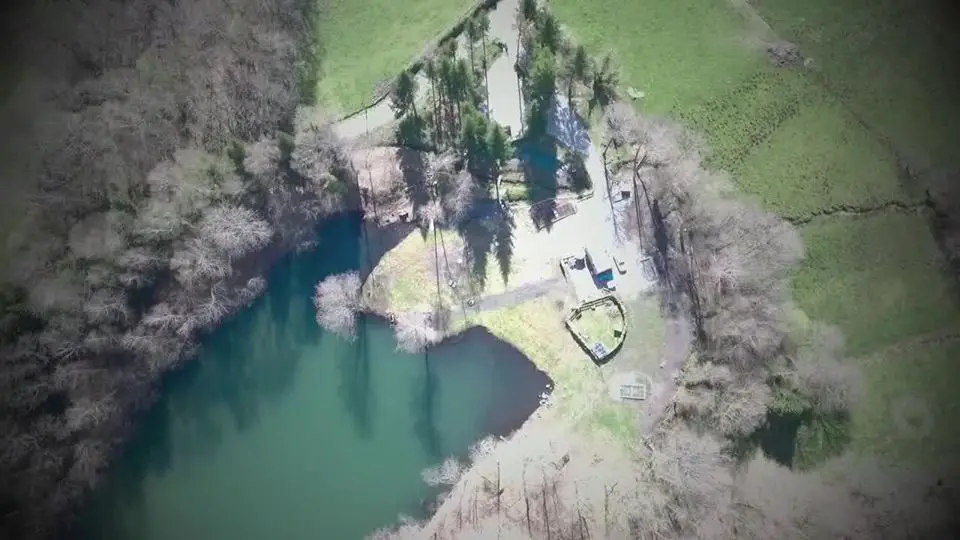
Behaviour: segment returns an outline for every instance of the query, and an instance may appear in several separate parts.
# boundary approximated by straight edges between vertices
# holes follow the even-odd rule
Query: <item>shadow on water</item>
[[[370,335],[369,328],[370,320],[366,317],[359,317],[357,324],[357,337],[353,345],[353,355],[342,355],[338,360],[341,375],[340,394],[347,409],[353,417],[354,424],[357,434],[365,438],[370,436],[372,426],[370,413],[371,409],[370,376]]]
[[[521,427],[526,420],[539,406],[541,393],[552,387],[552,381],[547,374],[540,370],[520,351],[512,345],[499,339],[483,327],[475,326],[443,341],[431,349],[434,370],[442,380],[444,372],[449,369],[464,369],[468,362],[472,368],[483,368],[487,373],[496,373],[496,382],[492,386],[487,407],[482,416],[481,433],[506,437]],[[485,361],[487,366],[478,366]]]
[[[765,425],[755,433],[752,439],[745,448],[755,444],[770,458],[785,466],[800,470],[808,470],[844,452],[850,443],[850,417],[844,413],[824,414],[817,414],[807,411],[799,414],[783,413],[769,413]]]
[[[411,405],[413,410],[415,421],[414,430],[423,447],[425,452],[430,459],[436,461],[441,459],[443,455],[440,435],[435,416],[439,387],[437,378],[431,368],[430,351],[425,351],[422,356],[424,369],[419,381],[419,391],[415,392]]]

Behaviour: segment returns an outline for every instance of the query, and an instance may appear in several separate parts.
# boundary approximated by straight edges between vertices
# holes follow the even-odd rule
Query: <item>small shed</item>
[[[594,257],[587,247],[584,250],[586,264],[591,274],[597,282],[605,284],[614,280],[613,260],[612,256]]]

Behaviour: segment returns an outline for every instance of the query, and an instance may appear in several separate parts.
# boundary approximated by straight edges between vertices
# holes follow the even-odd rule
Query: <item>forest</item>
[[[11,9],[11,39],[3,57],[6,97],[0,108],[3,155],[5,248],[0,296],[0,535],[6,538],[50,537],[74,513],[83,495],[93,488],[129,431],[135,414],[151,404],[159,376],[195,355],[200,335],[253,300],[265,288],[263,273],[283,252],[310,247],[316,222],[355,203],[354,175],[343,148],[317,109],[299,106],[311,103],[317,49],[313,35],[314,2],[300,0],[213,0],[156,2],[151,0],[71,0],[39,2]]]

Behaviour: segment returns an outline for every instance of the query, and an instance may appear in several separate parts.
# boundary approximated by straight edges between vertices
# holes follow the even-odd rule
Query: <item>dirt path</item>
[[[646,413],[640,423],[640,432],[645,433],[654,428],[665,415],[678,386],[675,376],[692,351],[693,336],[692,325],[687,319],[668,319],[665,330],[664,342],[663,366],[655,376],[651,375],[654,381],[654,386],[651,392],[651,397],[645,405]]]
[[[481,298],[471,306],[466,306],[464,310],[458,312],[455,316],[461,318],[479,314],[485,312],[508,308],[549,295],[554,292],[564,290],[567,286],[566,282],[558,277],[537,282],[524,284],[500,293],[492,294]]]

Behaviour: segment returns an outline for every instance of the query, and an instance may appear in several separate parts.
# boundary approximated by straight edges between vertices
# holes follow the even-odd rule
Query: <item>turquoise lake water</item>
[[[85,538],[156,540],[239,540],[358,539],[395,521],[399,513],[422,517],[423,502],[437,493],[421,481],[420,471],[450,455],[464,456],[470,445],[490,432],[504,434],[517,428],[534,409],[549,379],[514,349],[477,327],[419,356],[396,352],[391,328],[380,319],[366,318],[361,323],[356,342],[347,342],[320,330],[314,321],[311,297],[314,284],[327,275],[361,267],[362,247],[359,219],[337,219],[321,228],[318,250],[282,261],[271,274],[267,293],[250,308],[205,340],[201,358],[166,379],[160,402],[138,426],[138,433],[94,498],[81,526]]]

